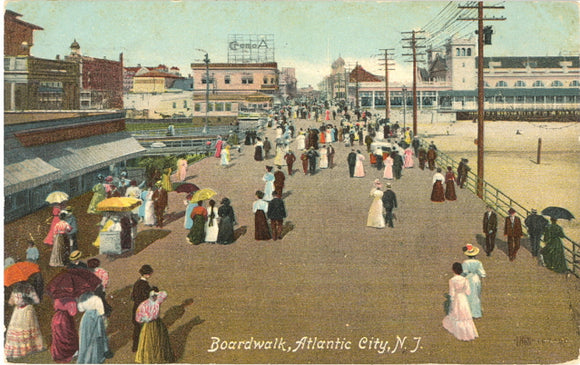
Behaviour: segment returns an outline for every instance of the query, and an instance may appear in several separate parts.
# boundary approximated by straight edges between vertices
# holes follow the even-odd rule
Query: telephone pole
[[[410,46],[403,46],[403,48],[412,48],[412,54],[405,54],[402,56],[412,56],[413,68],[413,84],[412,88],[413,108],[413,135],[417,135],[417,56],[423,56],[425,53],[417,53],[417,48],[425,48],[425,46],[417,45],[417,41],[426,39],[423,37],[417,38],[417,33],[423,33],[423,31],[416,31],[414,30],[410,32],[401,32],[404,34],[411,34],[411,38],[404,38],[403,41],[410,41]]]
[[[387,123],[390,121],[390,103],[389,82],[389,70],[395,70],[393,69],[389,69],[389,66],[394,66],[394,63],[388,63],[393,60],[389,58],[389,51],[395,50],[391,48],[392,49],[379,49],[384,52],[384,59],[381,59],[384,61],[385,73],[385,119]]]
[[[491,27],[487,28],[487,34],[484,29],[484,21],[496,21],[505,20],[505,17],[497,18],[484,18],[484,9],[504,9],[504,6],[484,6],[481,0],[477,6],[459,6],[458,9],[478,9],[478,18],[460,18],[457,20],[472,21],[478,21],[478,86],[478,125],[477,148],[478,152],[477,161],[477,194],[479,198],[483,198],[484,164],[484,104],[485,100],[484,83],[484,44],[491,44]]]

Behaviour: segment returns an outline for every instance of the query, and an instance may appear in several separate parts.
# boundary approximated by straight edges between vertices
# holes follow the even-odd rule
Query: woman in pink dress
[[[411,148],[409,147],[405,149],[404,154],[404,168],[413,168],[414,164],[413,157],[413,152]]]
[[[54,308],[55,312],[53,316],[51,324],[52,334],[52,341],[50,350],[53,360],[58,363],[69,363],[73,360],[73,355],[79,350],[79,338],[74,317],[77,313],[77,301],[73,298],[54,299]]]
[[[223,142],[221,136],[216,137],[218,138],[215,146],[216,150],[215,155],[216,158],[221,158],[221,151],[223,146]]]
[[[354,177],[364,177],[365,173],[364,169],[363,162],[365,159],[364,155],[359,151],[361,150],[357,150],[357,157],[355,166]]]
[[[455,262],[452,267],[452,269],[455,275],[449,280],[449,295],[451,299],[449,313],[442,321],[443,327],[460,340],[465,341],[471,341],[478,337],[478,333],[472,318],[472,315],[467,297],[471,292],[468,279],[462,276],[463,271],[461,263]]]
[[[186,159],[179,159],[177,162],[177,178],[179,182],[183,182],[186,177],[187,172],[187,168],[188,164]]]
[[[383,178],[391,180],[393,179],[393,165],[394,161],[390,154],[389,154],[384,162],[385,167],[384,170]]]
[[[328,121],[330,120],[330,110],[327,109],[325,113],[325,120]]]
[[[54,234],[56,224],[60,221],[60,220],[59,216],[61,212],[62,206],[61,204],[55,204],[53,207],[52,212],[52,216],[53,216],[50,228],[48,233],[44,240],[44,243],[49,245],[53,245],[54,241],[55,233]]]

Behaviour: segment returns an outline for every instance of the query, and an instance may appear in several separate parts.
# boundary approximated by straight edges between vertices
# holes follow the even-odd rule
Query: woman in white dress
[[[296,150],[301,151],[305,149],[305,139],[306,137],[304,132],[300,132],[296,139]]]
[[[327,147],[323,145],[320,149],[319,151],[320,157],[319,167],[322,169],[324,169],[328,168],[328,151]]]
[[[217,241],[218,231],[219,231],[218,222],[219,218],[217,213],[218,209],[215,206],[215,200],[209,200],[209,206],[207,210],[208,216],[207,220],[205,224],[205,231],[206,233],[205,238],[205,242],[211,243],[215,243]]]
[[[285,144],[281,143],[276,145],[276,155],[274,159],[274,164],[278,166],[285,166],[286,164],[284,157],[286,153],[287,149]]]
[[[373,199],[368,213],[367,224],[368,227],[383,228],[385,227],[385,219],[383,215],[383,203],[382,201],[383,193],[380,189],[380,187],[375,185],[376,187],[370,192],[370,196],[374,198]]]
[[[148,226],[152,226],[155,225],[155,220],[153,196],[154,192],[152,188],[150,187],[149,187],[143,203],[145,206],[144,217],[144,221],[143,223]]]
[[[449,295],[451,299],[449,314],[442,321],[443,327],[460,340],[465,341],[473,340],[478,337],[478,333],[472,318],[472,315],[467,297],[471,292],[468,279],[462,276],[463,271],[461,263],[455,262],[452,267],[453,271],[455,275],[449,280]]]
[[[267,201],[268,202],[272,200],[273,198],[272,194],[274,189],[274,185],[273,185],[275,178],[272,172],[271,172],[273,167],[271,166],[266,166],[266,168],[267,172],[263,175],[263,180],[265,183],[264,195],[263,200]]]
[[[9,323],[6,334],[4,348],[5,355],[8,360],[25,356],[32,353],[41,351],[45,348],[36,313],[33,306],[40,303],[39,297],[31,284],[24,282],[20,282],[13,285],[12,292],[8,302],[9,305],[14,306],[14,310]]]

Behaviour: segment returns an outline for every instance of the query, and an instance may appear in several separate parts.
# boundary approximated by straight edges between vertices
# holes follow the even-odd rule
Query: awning
[[[134,158],[142,155],[146,150],[127,132],[120,132],[73,140],[64,142],[38,146],[31,149],[36,156],[41,156],[47,163],[62,171],[62,179],[68,179],[82,175],[122,161]]]
[[[60,179],[61,175],[61,171],[58,169],[39,158],[32,158],[17,162],[4,166],[4,195],[6,196],[41,185]]]

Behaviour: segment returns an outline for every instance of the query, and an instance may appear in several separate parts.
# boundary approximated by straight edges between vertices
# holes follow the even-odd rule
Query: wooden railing
[[[528,209],[514,200],[497,188],[484,180],[483,183],[483,193],[482,200],[493,208],[498,213],[505,218],[508,214],[509,209],[513,208],[522,221],[531,213]],[[575,276],[580,277],[580,245],[567,236],[563,238],[563,244],[568,268]],[[443,152],[437,149],[437,165],[443,168],[451,166],[454,172],[457,173],[458,162]],[[464,186],[477,196],[478,175],[469,170]],[[429,145],[425,140],[420,139],[422,147],[427,149]]]

